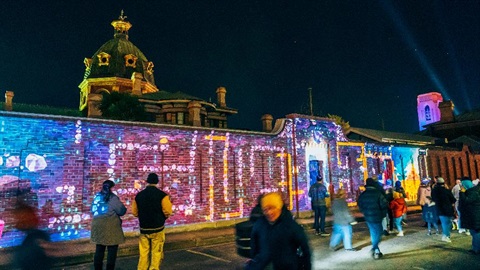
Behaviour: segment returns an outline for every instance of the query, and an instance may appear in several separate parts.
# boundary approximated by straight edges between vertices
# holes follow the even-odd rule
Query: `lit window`
[[[431,116],[430,107],[427,105],[425,108],[425,119],[426,121],[430,121],[431,120]]]

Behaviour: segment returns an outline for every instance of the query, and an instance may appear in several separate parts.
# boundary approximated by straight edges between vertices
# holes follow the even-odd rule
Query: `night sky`
[[[276,119],[291,113],[310,114],[308,88],[312,87],[314,114],[323,116],[328,113],[343,116],[352,126],[402,132],[417,132],[416,98],[418,94],[434,91],[441,92],[444,98],[453,100],[457,113],[480,107],[480,1],[394,1],[386,0],[370,1],[236,0],[114,1],[4,0],[0,12],[0,48],[3,62],[0,66],[0,92],[15,91],[14,102],[78,108],[79,86],[83,78],[84,69],[83,58],[92,56],[101,45],[113,38],[112,20],[117,19],[122,9],[133,26],[129,32],[129,38],[155,65],[154,72],[157,88],[169,91],[180,91],[208,100],[216,101],[215,89],[219,86],[227,87],[227,105],[240,111],[229,119],[229,127],[234,128],[261,130],[261,115],[269,113]]]

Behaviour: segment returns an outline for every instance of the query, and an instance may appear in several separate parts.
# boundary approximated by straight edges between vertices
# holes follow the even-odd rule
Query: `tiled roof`
[[[377,142],[400,143],[420,145],[434,144],[437,138],[433,137],[406,133],[402,133],[379,130],[368,129],[362,128],[357,128],[351,127],[347,132],[347,136],[352,133],[362,136]]]
[[[184,93],[179,91],[174,93],[162,90],[157,92],[152,93],[144,94],[139,98],[141,99],[156,100],[191,100],[204,101],[203,99],[193,96]]]

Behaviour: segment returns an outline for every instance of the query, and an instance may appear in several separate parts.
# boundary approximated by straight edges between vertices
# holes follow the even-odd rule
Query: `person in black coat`
[[[379,245],[381,240],[383,228],[382,227],[382,221],[385,217],[387,212],[388,207],[388,203],[385,197],[382,193],[376,186],[375,180],[369,177],[366,181],[365,191],[360,195],[357,203],[360,210],[363,214],[369,229],[371,238],[372,246],[371,253],[374,259],[379,259],[384,255],[380,252]]]
[[[468,251],[473,254],[480,255],[480,185],[474,186],[471,180],[469,177],[462,177],[462,188],[459,194],[459,208],[462,214],[460,217],[462,226],[463,227],[470,230],[470,233],[472,237],[472,249]]]
[[[308,240],[302,227],[294,221],[291,214],[285,206],[279,193],[266,193],[261,200],[261,205],[264,215],[256,221],[252,231],[251,242],[251,250],[253,259],[248,262],[245,269],[250,270],[259,270],[271,267],[276,270],[295,270],[300,269],[311,270],[311,255]]]
[[[445,188],[445,180],[441,177],[437,177],[437,183],[433,189],[432,188],[431,196],[437,207],[439,217],[441,222],[442,228],[442,241],[447,242],[451,242],[450,237],[450,233],[452,225],[452,221],[454,214],[454,210],[453,206],[456,200],[453,195],[451,191]]]

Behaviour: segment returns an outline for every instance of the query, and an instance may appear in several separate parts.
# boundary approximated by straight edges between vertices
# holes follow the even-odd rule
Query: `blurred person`
[[[156,187],[159,181],[158,175],[154,173],[150,173],[147,177],[146,181],[148,184],[145,189],[139,192],[132,203],[132,214],[139,219],[140,232],[139,241],[139,255],[138,270],[159,270],[164,256],[163,248],[165,240],[165,222],[172,213],[172,204],[167,193]]]
[[[462,177],[461,184],[462,182],[462,188],[460,191],[459,198],[460,200],[459,207],[462,214],[461,216],[463,227],[469,230],[472,237],[472,248],[468,252],[475,255],[480,255],[480,186],[478,185],[475,186],[469,177]]]
[[[431,228],[433,224],[433,226],[435,230],[435,234],[439,234],[438,223],[437,225],[438,216],[438,212],[435,203],[429,195],[425,199],[425,204],[423,208],[422,209],[422,216],[423,220],[427,223],[428,232],[427,235],[432,235]]]
[[[35,208],[22,202],[19,202],[13,212],[14,222],[15,222],[14,226],[19,230],[25,232],[25,237],[18,249],[16,251],[14,257],[14,266],[22,270],[29,270],[33,269],[38,270],[43,270],[52,269],[53,264],[53,260],[48,251],[48,247],[51,245],[49,234],[42,230],[38,229],[40,222]]]
[[[312,185],[309,189],[309,193],[308,194],[311,199],[311,205],[314,212],[314,227],[316,235],[325,236],[331,235],[325,231],[325,222],[327,207],[325,198],[329,197],[328,191],[326,187],[323,183],[323,177],[319,174],[316,179],[316,183]]]
[[[407,197],[405,190],[402,185],[402,182],[401,181],[397,181],[396,180],[395,185],[394,191],[399,193],[403,196],[402,197],[406,199]]]
[[[311,269],[311,255],[308,240],[302,227],[294,221],[290,211],[285,207],[280,193],[275,192],[265,194],[261,200],[261,205],[264,215],[256,221],[252,231],[251,244],[252,260],[248,261],[245,267],[246,270],[260,270],[265,269],[284,270]]]
[[[388,189],[386,190],[384,189],[382,184],[376,178],[372,178],[374,185],[375,188],[382,193],[382,194],[386,199],[388,204],[389,200],[389,198],[394,199],[392,198],[390,193],[387,193]],[[385,216],[382,220],[381,225],[382,223],[383,235],[388,236],[390,235],[390,233],[388,229],[388,218],[389,220],[388,212],[388,208]]]
[[[421,183],[418,189],[417,196],[416,204],[421,206],[423,213],[424,208],[426,205],[426,198],[427,196],[431,196],[431,187],[429,184],[430,180],[427,178],[421,182]],[[427,227],[427,222],[424,223],[423,227]]]
[[[394,233],[393,228],[394,224],[394,220],[392,211],[390,207],[388,207],[387,212],[388,234],[385,233],[385,230],[384,233],[384,235],[388,236],[389,234]],[[388,204],[390,205],[390,202],[393,201],[393,188],[390,184],[387,189],[385,191],[385,196]],[[384,223],[382,220],[382,227]],[[384,230],[387,229],[384,226]]]
[[[456,217],[453,222],[454,222],[456,229],[458,229],[458,233],[465,233],[468,235],[469,235],[469,231],[463,228],[461,222],[461,213],[458,206],[459,206],[459,198],[460,190],[463,188],[461,183],[461,179],[457,179],[456,182],[455,186],[453,187],[451,191],[456,201],[454,205],[456,213]]]
[[[263,196],[263,194],[262,194],[257,197],[257,203],[251,211],[249,219],[252,223],[255,223],[259,218],[263,216],[263,212],[261,206],[261,200]]]
[[[92,203],[91,210],[93,216],[91,228],[91,240],[96,244],[96,248],[94,258],[94,269],[99,270],[103,269],[103,262],[106,250],[108,251],[106,269],[111,270],[115,269],[115,266],[119,244],[125,243],[125,238],[123,233],[121,216],[125,215],[127,209],[117,196],[111,191],[115,184],[112,180],[107,180],[103,182],[101,191],[96,194]]]
[[[389,204],[389,208],[391,209],[395,224],[398,232],[397,236],[404,236],[402,225],[402,219],[403,215],[407,212],[407,206],[404,198],[402,194],[399,192],[394,191],[393,194],[393,199]]]
[[[331,209],[333,213],[333,230],[329,245],[331,250],[335,250],[337,245],[343,240],[343,246],[346,251],[356,251],[356,249],[352,247],[352,225],[350,225],[356,221],[351,214],[347,204],[345,191],[343,189],[339,189],[332,203]]]
[[[374,186],[376,185],[375,180],[371,178],[367,178],[366,181],[365,191],[359,196],[358,201],[358,206],[360,210],[363,214],[369,230],[371,238],[372,245],[371,254],[374,259],[380,259],[383,255],[379,248],[379,243],[381,242],[382,232],[382,221],[385,217],[387,212],[388,207],[388,203],[385,197],[380,190],[379,190]]]
[[[453,206],[456,200],[453,195],[449,190],[445,188],[445,181],[442,177],[438,177],[437,182],[435,186],[432,190],[431,196],[437,207],[438,212],[441,223],[442,229],[442,241],[450,243],[451,241],[450,237],[450,233],[452,225],[452,221],[454,214],[454,210]]]

